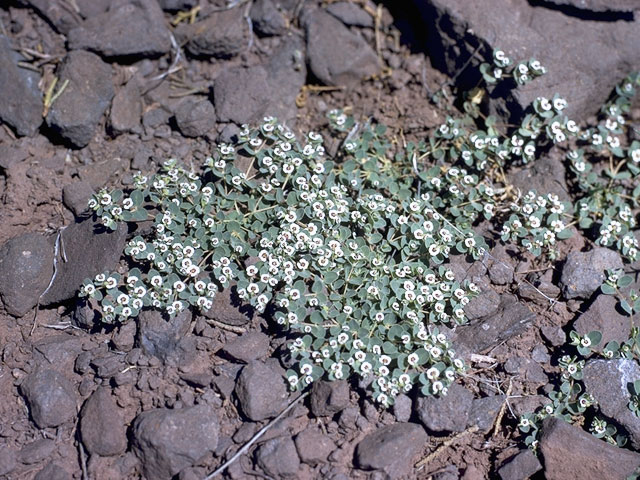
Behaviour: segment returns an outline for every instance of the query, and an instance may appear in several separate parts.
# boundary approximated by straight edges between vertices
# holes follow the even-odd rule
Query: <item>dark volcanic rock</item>
[[[40,462],[50,456],[55,449],[56,445],[53,440],[45,438],[40,438],[23,446],[18,455],[20,462],[27,465],[35,464]]]
[[[595,437],[589,433],[558,418],[549,417],[544,420],[538,447],[541,454],[544,467],[544,477],[548,480],[565,480],[569,478],[600,479],[625,479],[635,471],[640,465],[640,454],[613,446]]]
[[[5,446],[1,446],[0,449],[0,475],[6,475],[12,472],[15,468],[17,464],[16,451],[12,449]]]
[[[54,249],[50,241],[38,233],[29,233],[10,239],[0,249],[0,294],[5,308],[10,315],[23,316],[36,305],[40,296],[46,289],[51,279],[53,272]]]
[[[280,413],[286,406],[288,394],[284,379],[280,373],[262,363],[254,362],[243,368],[236,384],[235,391],[241,411],[251,420],[258,421],[274,417]]]
[[[252,312],[247,306],[242,304],[235,291],[235,287],[230,288],[226,288],[217,294],[214,298],[212,308],[201,313],[206,318],[213,319],[229,325],[238,326],[246,325],[252,319]]]
[[[527,448],[521,451],[502,465],[498,471],[499,476],[503,480],[526,480],[542,469],[540,462],[532,450]]]
[[[84,51],[71,51],[67,55],[57,73],[60,87],[68,80],[68,85],[52,106],[46,118],[48,125],[57,131],[64,138],[76,146],[81,147],[87,145],[92,138],[94,133],[114,95],[111,66],[103,62],[97,55]]]
[[[175,112],[175,119],[177,127],[184,136],[191,137],[195,137],[202,136],[215,126],[216,119],[214,107],[209,100],[202,100],[188,99],[177,108]]]
[[[76,395],[74,387],[66,377],[54,370],[46,370],[42,369],[35,372],[26,377],[20,387],[21,392],[25,397],[31,416],[38,427],[42,428],[55,427],[61,425],[74,418],[76,414]]]
[[[270,340],[268,336],[261,332],[248,332],[226,344],[222,349],[224,353],[239,361],[247,363],[267,356]]]
[[[98,388],[86,401],[80,413],[80,431],[83,444],[89,453],[104,456],[118,455],[124,452],[127,446],[126,431],[126,426],[120,409],[111,395],[110,390],[106,388]]]
[[[300,460],[305,463],[313,466],[314,465],[325,463],[329,455],[336,449],[336,445],[328,436],[324,434],[318,429],[307,428],[298,434],[295,439],[295,444]]]
[[[619,80],[630,72],[640,69],[640,51],[637,47],[636,33],[640,28],[640,19],[637,15],[626,21],[585,21],[576,16],[567,15],[558,10],[535,6],[525,0],[492,0],[471,3],[466,0],[414,0],[423,13],[429,37],[427,49],[435,65],[452,75],[459,71],[479,44],[487,47],[480,51],[488,59],[493,49],[501,49],[515,61],[537,58],[547,69],[547,74],[518,89],[497,89],[492,93],[494,110],[504,118],[514,120],[520,118],[524,109],[538,96],[551,96],[556,92],[570,104],[564,113],[577,121],[584,119],[598,110]],[[459,79],[464,89],[469,84],[475,84],[476,76],[463,74]],[[573,45],[569,53],[559,45]]]
[[[170,34],[165,22],[163,13],[156,0],[131,0],[129,1],[114,1],[107,12],[87,19],[78,27],[70,31],[68,35],[68,44],[70,49],[81,49],[90,50],[107,57],[155,56],[170,52],[171,47]]]
[[[436,397],[431,396],[427,397],[419,397],[414,404],[414,408],[422,424],[426,427],[427,431],[440,434],[445,433],[460,432],[467,428],[469,421],[469,416],[472,408],[473,400],[473,394],[468,390],[462,386],[454,383],[449,388],[447,395]]]
[[[356,447],[355,458],[357,465],[361,468],[369,470],[381,470],[385,472],[392,478],[406,478],[412,469],[412,462],[414,458],[423,448],[428,438],[423,428],[417,424],[407,423],[396,423],[381,428],[367,435]]]
[[[602,247],[597,247],[588,252],[570,252],[562,269],[560,282],[564,295],[567,299],[580,298],[588,298],[598,289],[605,279],[605,269],[623,268],[622,259],[618,253],[613,250]]]
[[[307,51],[310,70],[320,81],[327,85],[341,85],[354,86],[365,77],[376,74],[380,68],[378,58],[375,52],[363,38],[353,33],[342,23],[333,16],[320,9],[306,12],[303,18],[303,23],[305,27],[307,36]]]
[[[88,209],[88,201],[95,192],[90,183],[86,181],[79,181],[66,185],[63,188],[63,203],[73,212],[76,217],[78,217]]]
[[[134,452],[142,460],[144,472],[147,478],[162,480],[169,480],[181,470],[198,462],[204,455],[215,450],[218,444],[219,428],[217,414],[211,407],[204,404],[179,410],[157,409],[144,412],[136,417],[133,427],[133,440]]]
[[[267,441],[259,447],[256,453],[256,460],[258,465],[270,476],[274,478],[290,477],[295,476],[300,466],[300,461],[293,440],[289,437],[279,437]]]
[[[63,468],[52,462],[49,462],[34,478],[34,480],[72,480],[72,476]]]
[[[114,134],[129,133],[139,133],[141,129],[142,104],[140,94],[141,94],[138,79],[134,76],[125,86],[119,90],[113,99],[109,116],[109,127]]]
[[[583,369],[585,391],[593,396],[603,415],[612,418],[628,431],[632,446],[636,449],[640,448],[640,418],[636,417],[628,407],[630,398],[629,385],[640,378],[640,367],[635,360],[627,359],[616,359],[612,360],[589,360]]]
[[[620,313],[617,306],[619,302],[614,296],[601,294],[597,296],[595,300],[584,313],[582,313],[574,323],[574,329],[581,335],[585,335],[590,332],[596,330],[602,332],[602,338],[599,344],[593,347],[595,351],[602,351],[610,341],[616,341],[622,344],[630,337],[631,327],[632,322],[629,317]]]
[[[468,427],[477,426],[480,431],[487,432],[494,426],[494,423],[506,399],[506,395],[494,395],[486,397],[474,399],[468,416]]]
[[[244,8],[232,8],[227,10],[213,13],[193,24],[181,24],[176,30],[176,34],[181,43],[186,42],[186,50],[193,56],[203,57],[227,58],[240,53],[249,46],[249,31],[248,24],[244,17]]]
[[[363,27],[374,27],[374,22],[373,17],[370,15],[362,8],[358,5],[350,2],[343,1],[332,3],[327,7],[327,11],[334,16],[347,25]]]
[[[35,10],[43,17],[60,33],[66,34],[75,27],[82,21],[82,17],[74,9],[64,5],[62,0],[24,0],[22,1]]]
[[[266,115],[277,116],[281,122],[295,118],[295,99],[306,78],[306,70],[303,59],[304,45],[299,37],[291,37],[284,40],[282,45],[265,64],[248,67],[236,67],[225,71],[217,77],[214,83],[214,99],[216,115],[220,121],[240,124],[254,122]]]
[[[475,321],[471,324],[458,328],[458,334],[455,340],[457,349],[461,355],[468,353],[481,353],[498,344],[512,337],[523,333],[536,316],[522,303],[518,302],[516,298],[509,294],[505,294],[500,297],[499,310],[494,314]]]
[[[154,310],[144,310],[139,317],[138,343],[145,353],[152,355],[160,359],[164,362],[170,362],[179,364],[189,356],[188,348],[189,342],[186,336],[191,327],[192,314],[190,310],[185,310],[179,314],[170,319],[160,311]]]
[[[47,305],[73,298],[85,279],[94,277],[99,273],[110,271],[115,267],[121,256],[124,248],[127,232],[126,225],[120,225],[116,231],[108,231],[99,222],[95,222],[90,218],[85,218],[67,227],[61,234],[67,261],[59,261],[57,265],[57,275],[49,291],[42,297],[41,304]]]
[[[324,416],[333,415],[341,411],[349,405],[350,395],[350,391],[349,384],[343,380],[337,381],[318,381],[313,383],[310,396],[310,402],[311,410],[314,416]]]
[[[43,107],[41,94],[38,85],[39,77],[32,72],[18,67],[16,58],[7,37],[0,35],[0,120],[13,127],[19,136],[34,136],[42,122],[42,111]]]
[[[254,27],[257,32],[262,35],[267,36],[279,35],[285,33],[289,26],[289,22],[283,11],[279,10],[272,0],[256,0],[253,4],[250,11],[250,16]]]

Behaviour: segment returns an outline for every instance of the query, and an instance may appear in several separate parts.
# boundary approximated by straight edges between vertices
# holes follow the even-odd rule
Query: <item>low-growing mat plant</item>
[[[498,49],[490,63],[480,65],[481,84],[464,97],[464,114],[449,117],[424,141],[410,142],[372,121],[358,122],[339,109],[329,112],[330,130],[341,140],[338,152],[329,159],[319,133],[311,132],[300,139],[270,116],[255,128],[244,126],[235,143],[217,145],[200,170],[187,167],[172,158],[153,176],[136,175],[132,192],[100,190],[88,203],[107,228],[116,229],[119,222],[153,221],[152,233],[130,239],[124,253],[129,270],[124,274],[105,272],[84,282],[80,294],[101,311],[104,323],[124,322],[136,317],[143,309],[154,308],[173,316],[188,308],[209,311],[218,292],[235,286],[239,298],[273,321],[289,336],[290,369],[286,373],[291,389],[301,389],[320,379],[335,380],[358,376],[371,378],[369,393],[380,405],[390,406],[399,393],[417,390],[423,395],[443,395],[465,368],[446,332],[466,323],[465,307],[479,292],[477,285],[457,278],[450,264],[452,254],[481,259],[490,247],[473,228],[483,221],[491,222],[496,241],[518,244],[522,253],[550,262],[557,258],[557,244],[578,228],[596,243],[617,250],[628,262],[637,259],[638,243],[633,233],[640,194],[640,143],[628,140],[626,119],[640,76],[636,73],[624,79],[602,111],[602,120],[596,128],[583,129],[563,113],[568,103],[557,95],[536,99],[518,127],[505,127],[483,111],[482,96],[502,84],[523,85],[546,71],[536,59],[514,63]],[[597,406],[581,384],[583,366],[602,336],[599,331],[583,336],[571,332],[571,353],[559,359],[561,385],[549,395],[551,402],[540,411],[522,417],[519,425],[534,448],[541,420],[550,414],[575,422]],[[558,144],[567,151],[577,202],[567,202],[548,192],[520,192],[508,182],[507,170],[532,162]],[[634,291],[625,299],[619,290],[629,284],[621,272],[609,272],[602,293],[617,295],[625,312],[632,316],[640,306]],[[622,345],[608,344],[599,356],[638,358],[640,337],[635,329],[632,339]],[[589,429],[597,436],[621,445],[624,440],[604,419],[594,416]]]

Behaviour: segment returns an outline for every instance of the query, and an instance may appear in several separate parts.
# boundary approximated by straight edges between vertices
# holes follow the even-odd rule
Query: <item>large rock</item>
[[[574,323],[573,328],[581,335],[585,335],[592,331],[600,331],[602,334],[602,338],[599,344],[593,347],[597,351],[602,351],[607,344],[612,341],[616,341],[621,344],[625,342],[630,336],[632,320],[626,315],[621,314],[618,310],[618,301],[614,296],[601,294],[597,296],[595,300],[584,313],[582,313]]]
[[[312,466],[326,462],[328,457],[337,447],[330,437],[324,434],[317,428],[307,428],[298,434],[295,439],[295,446],[301,461]]]
[[[54,249],[50,241],[38,233],[29,233],[10,239],[0,249],[0,294],[5,308],[10,315],[23,316],[37,304],[40,296],[46,289],[51,279],[53,272]]]
[[[182,43],[186,43],[186,50],[192,55],[200,57],[206,57],[227,58],[240,53],[249,46],[250,33],[248,24],[244,17],[244,8],[232,8],[227,10],[216,12],[193,24],[181,24],[176,30],[177,37]]]
[[[267,356],[270,343],[270,338],[262,332],[252,331],[254,332],[248,332],[224,345],[223,352],[238,361],[247,363]]]
[[[219,426],[217,415],[211,406],[204,405],[199,405],[179,410],[159,409],[143,412],[135,420],[133,427],[133,441],[134,451],[141,460],[146,478],[162,480],[168,480],[185,468],[195,464],[208,453],[214,451],[218,444]]]
[[[547,74],[518,89],[498,88],[492,93],[494,110],[504,118],[518,121],[527,106],[538,96],[550,97],[556,92],[570,103],[564,113],[577,121],[597,112],[616,84],[630,72],[640,69],[640,50],[637,46],[637,32],[640,28],[640,19],[637,15],[625,21],[586,21],[574,16],[569,16],[558,10],[532,4],[525,0],[490,0],[483,2],[469,2],[465,0],[414,0],[422,12],[429,36],[427,49],[435,65],[452,75],[460,71],[478,45],[483,45],[480,54],[488,60],[493,49],[502,49],[512,60],[538,59],[547,69]],[[463,88],[475,85],[478,75],[459,75],[459,80]],[[563,47],[570,44],[569,50]]]
[[[288,394],[284,379],[282,375],[263,363],[254,362],[244,367],[238,379],[235,389],[240,408],[246,417],[253,421],[263,420],[277,416],[286,406]]]
[[[38,427],[42,428],[57,427],[75,418],[76,412],[76,392],[70,381],[63,375],[54,370],[40,369],[26,377],[20,387],[20,391],[25,397],[31,416]]]
[[[306,69],[304,65],[304,45],[299,37],[294,36],[286,38],[270,59],[263,64],[249,67],[236,67],[226,70],[217,77],[214,83],[214,101],[216,114],[219,121],[241,124],[258,121],[266,115],[277,116],[283,123],[296,117],[295,99],[306,79]]]
[[[543,468],[540,462],[532,450],[527,448],[521,451],[502,465],[498,471],[501,480],[526,480]]]
[[[158,56],[169,52],[171,48],[170,34],[165,22],[164,15],[156,0],[129,0],[127,1],[114,1],[107,12],[89,18],[68,33],[68,45],[70,49],[81,49],[90,50],[107,57]]]
[[[83,443],[89,453],[104,456],[118,455],[124,452],[127,446],[126,427],[121,410],[116,404],[108,388],[98,388],[86,401],[81,411],[80,418],[80,432]]]
[[[421,452],[427,441],[428,437],[423,428],[417,424],[409,423],[396,423],[381,428],[369,434],[357,445],[355,453],[356,464],[361,468],[368,470],[382,470],[392,478],[408,478],[411,473],[415,456]]]
[[[41,95],[38,85],[39,78],[32,72],[18,67],[15,53],[11,50],[11,46],[7,37],[0,35],[0,120],[9,125],[21,136],[34,136],[42,122],[42,111],[43,107]]]
[[[167,363],[177,364],[186,363],[193,355],[193,351],[189,351],[189,347],[193,348],[192,342],[187,335],[191,328],[192,313],[188,309],[171,318],[157,310],[145,310],[139,315],[138,343],[145,353],[156,357]]]
[[[65,139],[78,147],[86,146],[92,138],[97,127],[100,122],[114,95],[111,66],[105,63],[97,56],[89,52],[79,50],[68,53],[57,73],[59,89],[68,79],[68,85],[53,104],[46,118],[47,124],[55,130]]]
[[[565,480],[570,478],[581,479],[625,479],[640,467],[640,454],[613,446],[595,437],[589,433],[556,417],[549,417],[544,420],[539,441],[539,450],[542,456],[544,468],[544,479],[549,480]]]
[[[74,297],[85,279],[94,278],[97,274],[113,270],[121,257],[125,244],[127,232],[126,225],[119,225],[117,230],[111,232],[90,218],[85,218],[69,226],[61,232],[62,245],[66,255],[66,261],[58,260],[56,277],[51,287],[41,299],[42,305],[47,305],[60,302]]]
[[[284,34],[289,26],[289,21],[285,15],[272,0],[256,0],[253,4],[250,11],[250,17],[256,31],[262,35],[267,36]]]
[[[602,247],[597,247],[587,252],[572,252],[568,255],[562,270],[560,281],[564,296],[568,299],[579,298],[585,299],[590,297],[601,285],[605,279],[605,270],[610,269],[618,269],[623,267],[623,263],[619,254],[613,250]]]
[[[36,11],[43,17],[59,32],[63,34],[67,34],[72,29],[76,27],[83,19],[78,12],[64,4],[62,0],[21,0]],[[94,2],[98,4],[103,2]]]
[[[430,433],[444,434],[460,432],[466,429],[468,425],[473,403],[473,395],[467,388],[455,383],[449,387],[447,395],[437,397],[433,396],[424,397],[420,397],[415,401],[414,409],[417,414],[420,421]]]
[[[455,344],[460,355],[465,355],[469,353],[481,353],[512,337],[523,333],[536,316],[522,303],[513,296],[506,293],[501,296],[497,312],[489,316],[477,320],[470,324],[458,328]]]
[[[297,473],[300,466],[300,461],[293,440],[289,437],[278,437],[267,441],[258,448],[256,454],[256,459],[257,463],[269,476],[274,478],[293,477]]]
[[[313,383],[310,396],[310,405],[313,415],[317,417],[322,416],[331,416],[345,409],[349,405],[350,397],[350,388],[348,383],[342,379],[338,381],[318,381]]]
[[[320,81],[327,85],[342,85],[353,86],[360,82],[363,78],[378,73],[380,69],[379,61],[375,52],[363,38],[353,33],[342,23],[333,16],[320,9],[307,11],[302,20],[307,34],[307,51],[310,70]]]
[[[216,122],[215,109],[209,100],[202,100],[188,99],[179,106],[175,112],[175,119],[177,127],[184,136],[189,137],[195,137],[202,136],[214,127]]]
[[[109,127],[114,134],[129,133],[141,133],[141,128],[142,106],[140,88],[138,78],[135,77],[128,81],[126,85],[119,90],[113,99],[111,106],[109,117]]]
[[[630,398],[629,385],[640,378],[640,367],[635,360],[627,359],[616,359],[612,360],[589,360],[583,370],[583,378],[586,392],[591,394],[599,406],[600,411],[606,416],[615,420],[628,431],[631,443],[635,449],[640,448],[640,418],[636,417],[628,407]]]

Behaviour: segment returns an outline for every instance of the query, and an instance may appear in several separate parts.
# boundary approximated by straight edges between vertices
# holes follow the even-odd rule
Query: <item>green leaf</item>
[[[603,293],[608,295],[612,295],[616,294],[617,290],[616,288],[607,283],[603,283],[600,288]]]

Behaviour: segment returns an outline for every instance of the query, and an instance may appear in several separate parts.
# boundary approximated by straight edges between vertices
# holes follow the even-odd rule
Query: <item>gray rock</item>
[[[175,31],[177,38],[182,44],[186,43],[186,49],[192,56],[203,57],[228,58],[240,53],[249,46],[249,34],[248,24],[244,17],[244,8],[233,8],[224,11],[216,12],[192,24],[181,24]]]
[[[130,0],[128,1],[114,1],[107,12],[89,18],[68,33],[68,45],[70,49],[83,49],[93,51],[107,57],[158,56],[169,52],[171,48],[170,33],[165,23],[164,15],[156,0]]]
[[[524,332],[536,316],[522,303],[518,302],[516,298],[508,294],[503,294],[500,298],[497,313],[477,320],[470,324],[458,328],[455,342],[460,356],[469,353],[481,353],[510,338]]]
[[[42,122],[42,112],[43,106],[41,94],[38,88],[38,77],[27,70],[18,67],[16,58],[7,37],[0,35],[0,120],[11,126],[19,136],[34,136]]]
[[[288,394],[284,379],[279,373],[262,363],[253,362],[243,368],[236,384],[235,391],[242,413],[252,421],[259,421],[274,417],[280,413],[286,406]]]
[[[258,465],[270,476],[274,478],[292,477],[296,475],[300,466],[300,461],[293,440],[289,437],[278,437],[267,441],[260,446],[256,453],[256,460]]]
[[[119,326],[117,330],[112,337],[112,342],[114,347],[119,350],[123,352],[128,352],[132,350],[135,345],[135,342],[137,330],[136,322],[132,321],[123,324]]]
[[[214,83],[214,100],[216,115],[220,121],[240,124],[254,122],[267,115],[277,116],[281,122],[295,118],[295,98],[306,79],[306,71],[303,58],[304,46],[300,38],[294,36],[286,38],[278,49],[266,63],[247,68],[237,67],[226,70],[217,77]]]
[[[237,295],[235,287],[230,288],[226,288],[220,292],[218,292],[214,298],[212,308],[206,311],[202,311],[202,315],[206,318],[213,319],[226,324],[234,326],[243,326],[250,322],[252,318],[252,310],[241,302]]]
[[[354,86],[365,77],[376,74],[380,69],[379,63],[376,53],[363,38],[353,33],[342,23],[333,16],[320,9],[307,11],[302,20],[306,30],[308,62],[311,72],[323,83],[327,85],[341,85]]]
[[[369,14],[362,8],[356,4],[348,2],[342,1],[329,4],[325,10],[345,24],[351,26],[366,27],[370,28],[374,26],[374,21],[371,15]]]
[[[95,192],[90,183],[89,182],[80,180],[64,186],[63,189],[63,203],[73,212],[76,217],[78,217],[88,209],[88,201]]]
[[[39,472],[38,472],[34,478],[34,480],[72,480],[72,476],[63,468],[52,462],[50,462]]]
[[[632,322],[629,317],[620,313],[617,307],[618,301],[614,296],[601,294],[600,293],[586,311],[580,315],[574,323],[574,329],[581,335],[585,335],[590,332],[596,330],[602,332],[602,338],[599,344],[593,347],[597,351],[602,351],[607,344],[611,341],[616,341],[623,344],[630,336]]]
[[[331,416],[341,411],[349,405],[350,397],[350,391],[349,384],[343,380],[337,381],[318,381],[313,383],[310,396],[310,404],[311,410],[314,416]]]
[[[49,22],[59,33],[66,34],[81,22],[82,18],[75,10],[64,5],[62,1],[58,0],[24,0],[22,1],[37,12]]]
[[[41,305],[48,305],[60,302],[74,297],[86,278],[93,279],[97,274],[113,270],[119,261],[125,246],[127,231],[126,225],[122,224],[114,231],[109,231],[98,222],[89,217],[70,225],[60,233],[67,258],[66,262],[58,261],[56,278],[50,288],[41,300]]]
[[[30,465],[38,463],[50,456],[55,451],[55,441],[45,438],[40,438],[23,446],[18,455],[19,461],[26,465]]]
[[[597,247],[588,252],[570,252],[562,269],[560,281],[564,296],[568,299],[579,298],[585,299],[590,297],[601,285],[605,279],[605,270],[610,269],[623,268],[623,263],[619,254],[613,250],[602,247]]]
[[[535,347],[534,348],[531,353],[531,359],[536,362],[540,364],[546,364],[550,362],[551,358],[545,346],[540,344]]]
[[[433,396],[425,397],[419,397],[414,404],[414,409],[417,414],[420,421],[430,433],[444,434],[460,432],[466,429],[468,424],[473,402],[473,394],[463,386],[454,383],[449,387],[447,395],[437,397]]]
[[[66,377],[54,370],[40,369],[26,377],[20,387],[20,391],[25,398],[32,418],[39,428],[57,427],[75,418],[77,397],[74,387]]]
[[[506,400],[506,395],[495,395],[486,397],[474,399],[471,406],[468,417],[468,427],[477,426],[480,431],[487,432],[492,429],[499,413]]]
[[[86,51],[71,51],[67,55],[57,73],[60,86],[68,80],[67,86],[51,107],[46,118],[47,124],[55,130],[65,139],[78,147],[84,147],[90,142],[97,127],[100,122],[114,95],[111,66],[103,62],[98,56]]]
[[[565,480],[569,478],[600,479],[623,479],[635,472],[640,465],[640,454],[613,446],[602,440],[598,439],[589,433],[556,417],[549,417],[544,420],[539,441],[539,449],[544,467],[544,477],[548,480]]]
[[[53,256],[54,250],[50,241],[38,233],[29,233],[10,239],[0,249],[0,296],[8,313],[15,316],[23,316],[36,305],[40,296],[46,289],[51,279],[53,272]]]
[[[116,404],[108,388],[98,388],[87,400],[82,408],[80,415],[80,432],[83,443],[89,453],[104,456],[120,455],[127,449],[126,426],[121,410]]]
[[[361,468],[368,470],[382,470],[391,478],[406,478],[412,470],[414,457],[421,452],[428,438],[423,428],[417,424],[409,423],[396,423],[381,428],[369,434],[357,445],[355,453],[356,464]]]
[[[189,137],[195,137],[202,136],[210,130],[215,127],[216,119],[214,107],[209,100],[202,100],[188,99],[177,108],[175,114],[175,120],[178,128],[183,135]]]
[[[563,345],[566,341],[566,335],[562,328],[558,326],[543,326],[541,329],[542,336],[553,346],[558,346]]]
[[[490,287],[482,288],[481,286],[481,291],[479,295],[472,299],[464,308],[466,317],[470,321],[480,318],[491,316],[498,312],[500,305],[500,295]]]
[[[3,445],[0,449],[0,475],[6,475],[12,472],[15,468],[17,464],[17,458],[16,451]]]
[[[520,118],[524,109],[538,96],[549,96],[556,92],[568,101],[569,106],[564,113],[578,122],[597,112],[619,80],[640,67],[640,54],[634,32],[638,31],[640,20],[637,15],[628,21],[603,22],[585,21],[577,17],[566,15],[560,11],[533,5],[523,0],[495,0],[471,5],[465,0],[414,0],[421,11],[429,37],[427,47],[434,65],[452,75],[467,62],[477,45],[488,46],[480,52],[488,59],[493,48],[501,48],[513,60],[536,58],[547,68],[547,74],[519,89],[497,88],[492,95],[492,108],[499,115],[512,121]],[[571,44],[576,37],[581,39],[568,56],[558,45]],[[462,75],[457,78],[463,87],[477,80],[473,75]],[[580,72],[579,86],[576,86],[575,72]]]
[[[561,201],[572,201],[567,189],[565,180],[566,176],[566,170],[564,164],[564,155],[566,154],[557,147],[553,147],[548,154],[523,168],[510,172],[509,177],[513,185],[525,194],[532,190],[543,196],[552,193],[557,195]]]
[[[550,3],[558,5],[560,7],[569,7],[581,10],[585,10],[591,12],[631,12],[639,10],[640,6],[636,0],[548,0]]]
[[[411,398],[404,394],[399,394],[395,399],[393,406],[393,413],[395,417],[398,422],[408,422],[411,416],[413,407]]]
[[[640,448],[640,418],[636,417],[628,407],[630,398],[629,385],[640,378],[640,367],[635,360],[625,359],[614,359],[610,360],[589,360],[583,370],[583,379],[586,392],[591,394],[598,404],[602,414],[617,421],[628,431],[631,444],[636,449]]]
[[[111,131],[117,135],[123,133],[140,133],[141,129],[142,104],[141,99],[141,93],[138,79],[134,77],[123,87],[118,91],[113,99],[109,116],[109,126]]]
[[[283,11],[279,10],[272,0],[256,0],[253,4],[250,11],[250,17],[252,21],[254,29],[260,34],[264,36],[269,36],[280,35],[286,32],[289,26],[289,22]]]
[[[246,333],[223,346],[223,352],[235,359],[242,362],[247,363],[267,356],[269,348],[270,340],[268,336],[261,332],[253,332]]]
[[[542,469],[542,466],[532,450],[527,448],[527,449],[522,450],[503,464],[498,471],[501,480],[526,480]]]
[[[144,412],[136,417],[133,427],[133,446],[135,454],[141,459],[146,477],[161,480],[168,480],[185,468],[194,465],[207,454],[215,450],[218,444],[219,432],[219,424],[216,411],[211,407],[204,404],[178,410],[157,409]]]
[[[333,440],[316,428],[307,428],[298,434],[295,439],[295,444],[299,457],[302,462],[313,466],[327,462],[327,457],[337,448]]]
[[[154,356],[166,363],[179,364],[187,360],[189,342],[186,337],[191,328],[192,314],[190,310],[186,310],[171,318],[157,310],[145,310],[139,316],[138,341],[139,345],[146,354]]]

